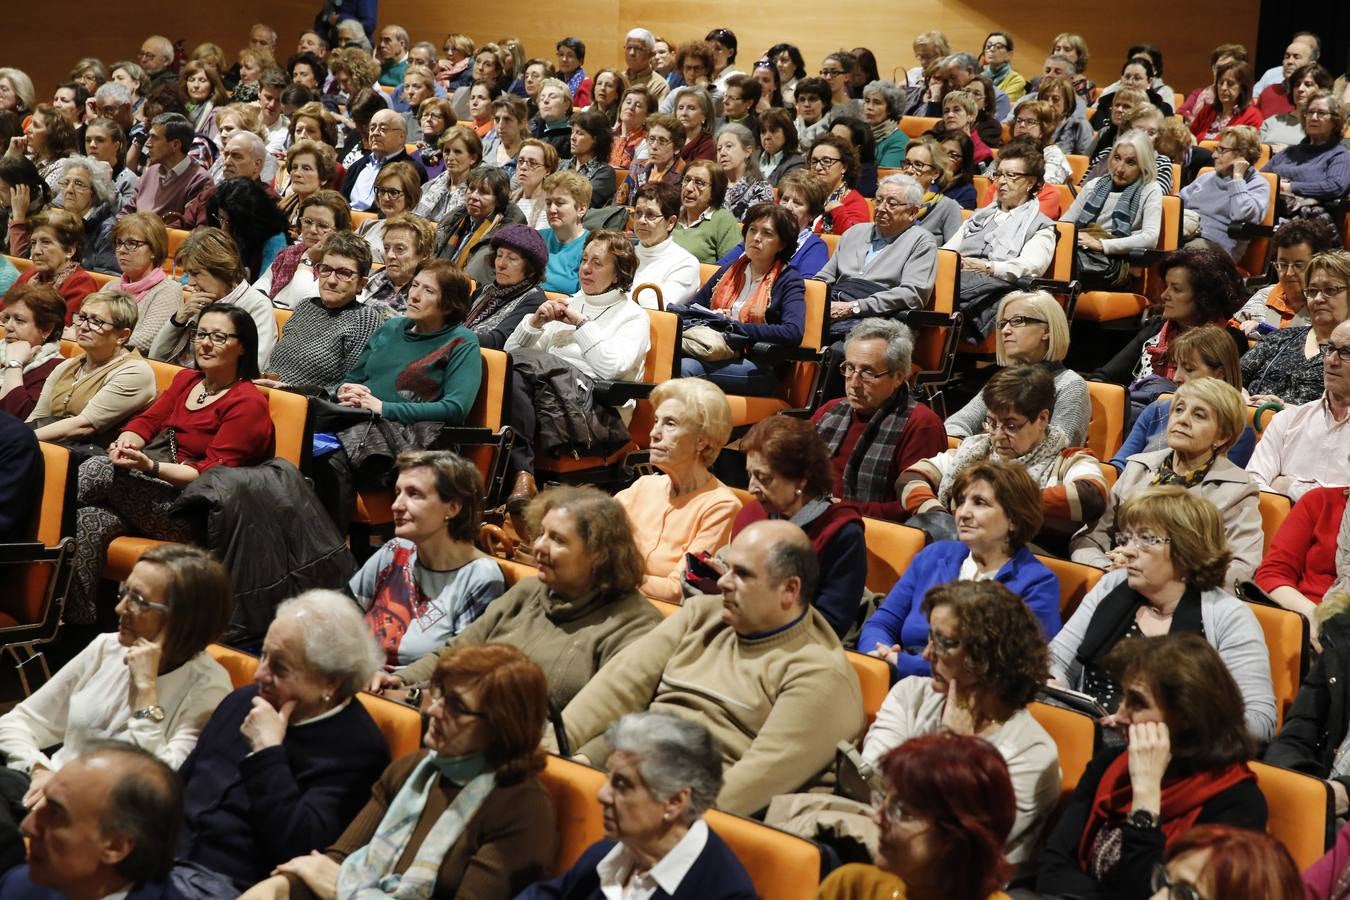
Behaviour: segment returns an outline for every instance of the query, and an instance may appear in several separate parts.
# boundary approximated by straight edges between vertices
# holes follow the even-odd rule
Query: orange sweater
[[[628,515],[646,574],[640,588],[643,594],[654,599],[679,603],[682,597],[681,579],[685,566],[684,553],[714,552],[729,543],[732,524],[743,505],[731,490],[714,478],[697,491],[672,499],[670,495],[671,478],[661,473],[642,477],[615,497]]]

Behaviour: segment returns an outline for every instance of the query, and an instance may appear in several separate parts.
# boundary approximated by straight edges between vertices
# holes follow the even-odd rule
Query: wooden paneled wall
[[[946,32],[956,48],[978,51],[986,33],[994,27],[1011,32],[1016,42],[1015,66],[1026,75],[1038,71],[1054,35],[1068,29],[1083,33],[1094,54],[1087,73],[1101,85],[1114,80],[1127,45],[1149,39],[1166,53],[1166,79],[1182,92],[1208,80],[1208,53],[1214,44],[1225,41],[1255,42],[1259,9],[1257,0],[1148,0],[1066,4],[1049,0],[1025,0],[1017,4],[947,0],[851,0],[841,3],[746,0],[555,0],[541,5],[537,0],[447,3],[424,0],[380,0],[380,23],[402,23],[415,37],[439,43],[449,31],[464,31],[478,42],[516,35],[530,54],[551,57],[553,43],[564,34],[574,34],[589,44],[588,71],[619,63],[626,29],[639,23],[674,41],[700,38],[710,27],[728,26],[737,33],[741,50],[738,66],[745,69],[772,44],[785,39],[801,46],[812,72],[830,49],[863,45],[874,49],[885,78],[896,68],[914,65],[910,42],[916,33],[934,28]],[[30,72],[44,98],[79,55],[96,55],[106,60],[133,58],[144,36],[157,32],[192,45],[211,39],[233,54],[245,43],[251,23],[265,20],[281,33],[278,55],[285,59],[320,3],[303,0],[232,0],[209,2],[153,0],[137,5],[86,0],[17,3],[0,60]]]

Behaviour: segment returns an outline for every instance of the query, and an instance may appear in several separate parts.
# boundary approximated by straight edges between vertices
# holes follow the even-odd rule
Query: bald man
[[[176,81],[177,77],[170,67],[174,57],[174,46],[168,38],[160,35],[153,35],[145,39],[138,54],[138,61],[149,77],[149,84],[143,93],[148,94],[150,89],[168,83]]]
[[[609,724],[624,715],[646,709],[671,713],[702,724],[714,734],[723,752],[724,784],[716,803],[722,809],[747,816],[764,809],[774,796],[807,788],[833,761],[837,742],[855,739],[865,725],[859,682],[831,625],[808,601],[815,593],[819,565],[809,539],[798,526],[783,520],[765,520],[745,527],[733,540],[726,557],[728,568],[718,584],[722,595],[691,598],[653,631],[629,645],[601,669],[563,711],[563,723],[570,746],[593,764],[603,764],[610,754],[604,735]]]
[[[353,210],[371,210],[375,204],[375,186],[380,170],[390,163],[397,161],[410,162],[418,172],[420,180],[425,183],[427,179],[425,169],[420,162],[406,153],[407,126],[401,114],[391,109],[384,109],[375,113],[368,128],[371,151],[354,162],[348,170],[342,189]]]

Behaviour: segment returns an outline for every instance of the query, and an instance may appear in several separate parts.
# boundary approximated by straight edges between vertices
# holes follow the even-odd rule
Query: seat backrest
[[[868,557],[867,589],[886,595],[894,586],[915,556],[925,545],[925,534],[920,530],[884,520],[864,517],[865,540]]]
[[[467,419],[467,423],[475,427],[483,427],[495,432],[501,429],[506,421],[506,413],[510,392],[511,361],[508,354],[499,350],[480,348],[483,368],[479,393]]]
[[[278,336],[278,341],[281,339],[285,326],[293,314],[293,310],[282,308],[274,308],[274,315]]]
[[[1074,790],[1093,755],[1097,724],[1090,715],[1040,702],[1033,702],[1028,705],[1028,710],[1040,725],[1050,734],[1058,749],[1061,772],[1061,795],[1066,796]]]
[[[972,179],[976,191],[977,205],[982,207],[990,205],[993,201],[993,194],[991,190],[992,182],[989,177],[981,175],[973,175]]]
[[[18,257],[6,254],[5,257],[7,261],[11,263],[20,274],[34,267],[31,260],[26,258]]]
[[[505,582],[508,588],[513,586],[526,578],[537,575],[538,569],[527,564],[494,556],[493,561],[497,563],[502,573]]]
[[[891,665],[884,660],[855,651],[846,651],[846,655],[859,680],[866,719],[869,728],[891,688]]]
[[[1164,251],[1177,250],[1181,242],[1183,205],[1181,199],[1173,193],[1162,197],[1162,220],[1157,249]]]
[[[171,228],[167,228],[168,245],[166,258],[162,266],[166,272],[173,273],[175,266],[175,260],[179,250],[191,233],[189,230]]]
[[[94,271],[88,271],[96,286],[96,290],[100,291],[104,289],[107,285],[120,277],[105,273]]]
[[[670,312],[644,309],[649,318],[650,328],[649,338],[650,346],[644,365],[641,381],[651,384],[658,384],[675,376],[679,358],[680,347],[681,321],[678,315]]]
[[[556,817],[559,841],[552,874],[558,875],[570,868],[588,847],[603,836],[603,814],[596,797],[606,778],[603,773],[582,764],[550,754],[539,779],[550,794]]]
[[[1279,729],[1298,692],[1310,653],[1308,621],[1305,617],[1293,611],[1261,604],[1248,604],[1260,624],[1268,651],[1276,708],[1275,728]]]
[[[700,285],[706,285],[711,278],[721,269],[717,264],[704,263],[700,263],[700,277],[699,275]]]
[[[776,900],[811,900],[816,897],[819,885],[820,853],[814,844],[801,838],[754,821],[717,810],[710,810],[706,815],[706,822],[728,845],[747,872],[759,896]]]
[[[218,643],[208,644],[207,650],[214,660],[222,666],[229,673],[233,688],[237,689],[251,683],[260,661],[258,657],[240,650]]]
[[[374,720],[389,745],[391,759],[398,759],[418,750],[421,745],[422,731],[422,717],[419,711],[409,706],[363,691],[356,694],[359,700]]]
[[[46,442],[39,442],[44,467],[42,495],[34,533],[35,539],[47,547],[53,547],[59,543],[62,537],[66,489],[70,472],[70,453],[65,447]]]
[[[174,378],[182,371],[182,367],[153,359],[146,359],[152,369],[155,376],[157,393],[162,394],[169,388]]]
[[[369,211],[359,211],[353,210],[351,213],[351,222],[353,230],[356,230],[366,223],[378,219],[378,213]]]
[[[1248,764],[1256,776],[1258,785],[1265,797],[1268,808],[1267,832],[1287,848],[1300,871],[1305,870],[1320,858],[1331,844],[1335,820],[1330,786],[1319,778],[1264,763],[1252,761]]]
[[[1066,620],[1105,573],[1097,567],[1058,558],[1038,554],[1036,558],[1054,573],[1060,585],[1060,610],[1062,618]]]
[[[932,117],[903,116],[900,121],[900,128],[911,139],[916,138],[940,124],[940,119]]]
[[[1050,271],[1049,278],[1060,281],[1068,281],[1072,279],[1076,244],[1076,227],[1073,223],[1063,222],[1055,222],[1057,235],[1055,254]],[[1062,205],[1064,210],[1068,210],[1068,205]],[[1073,199],[1069,198],[1068,203],[1072,203]],[[1061,185],[1057,187],[1068,189]]]
[[[1100,460],[1109,460],[1117,451],[1123,442],[1127,398],[1123,387],[1115,384],[1088,381],[1091,409],[1091,419],[1089,425],[1087,443],[1088,449]]]
[[[267,398],[275,433],[275,456],[287,460],[300,469],[305,469],[304,462],[309,443],[306,430],[308,400],[306,396],[286,390],[260,388]]]
[[[1261,491],[1259,497],[1259,508],[1262,520],[1263,536],[1263,554],[1268,553],[1274,536],[1291,511],[1292,501],[1286,495],[1267,491]]]
[[[15,567],[4,566],[5,590],[0,591],[0,610],[9,615],[20,625],[34,625],[44,621],[50,612],[55,627],[55,612],[49,609],[48,600],[54,587],[53,578],[57,574],[56,566],[49,562],[34,562]],[[66,510],[67,487],[70,483],[70,453],[65,447],[41,441],[39,445],[43,466],[42,493],[33,519],[32,536],[45,547],[54,548],[61,542]]]
[[[1071,173],[1070,180],[1072,184],[1077,184],[1082,181],[1083,177],[1091,165],[1091,161],[1089,157],[1085,155],[1071,154],[1066,154],[1066,159]]]
[[[829,257],[832,258],[837,250],[841,235],[833,234],[821,234],[819,236],[827,248]]]
[[[914,346],[912,365],[917,373],[941,373],[946,371],[949,327],[920,327],[914,329]],[[934,311],[950,315],[955,309],[955,298],[959,290],[960,255],[954,251],[939,249],[937,255],[937,271],[931,305]]]

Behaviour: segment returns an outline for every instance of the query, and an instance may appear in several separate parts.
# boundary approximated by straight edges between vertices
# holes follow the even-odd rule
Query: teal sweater
[[[548,259],[545,278],[541,286],[542,290],[574,295],[579,291],[579,268],[584,247],[589,232],[583,229],[580,235],[565,245],[559,242],[551,228],[543,228],[538,231],[544,239],[548,250]]]
[[[897,127],[893,132],[884,139],[876,144],[875,154],[878,167],[885,168],[897,168],[904,162],[906,149],[910,138],[904,131]]]
[[[463,424],[476,399],[482,377],[482,367],[479,343],[473,332],[459,323],[428,334],[414,333],[409,318],[397,317],[384,322],[371,336],[355,367],[345,378],[344,382],[364,384],[383,402],[382,416],[396,422],[441,421],[454,425]]]

